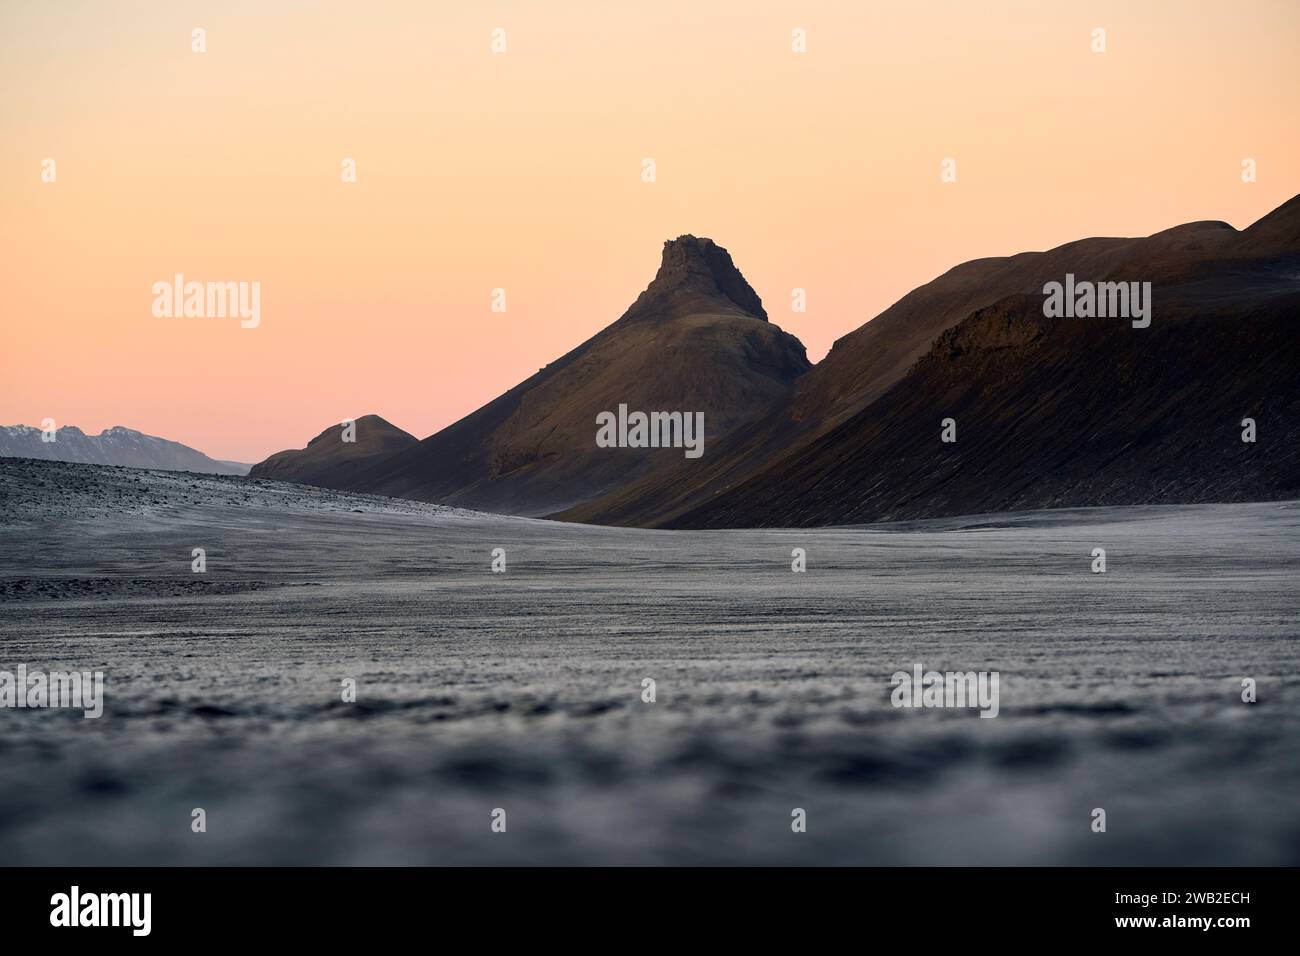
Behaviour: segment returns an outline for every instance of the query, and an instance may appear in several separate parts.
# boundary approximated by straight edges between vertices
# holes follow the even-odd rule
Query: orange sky
[[[1047,247],[1087,235],[1142,235],[1192,219],[1223,219],[1241,228],[1300,191],[1300,4],[1293,0],[845,2],[410,2],[5,2],[0,7],[0,280],[5,348],[0,353],[0,425],[51,418],[92,432],[117,423],[187,443],[215,457],[256,461],[342,420],[374,411],[422,438],[483,404],[618,317],[653,277],[663,240],[689,231],[726,245],[778,324],[803,339],[812,358],[907,291],[964,259]],[[178,272],[196,279],[261,282],[261,326],[242,330],[237,319],[153,317],[151,285]],[[791,288],[807,289],[808,312],[791,313]],[[939,181],[942,158],[957,159],[957,183]],[[340,182],[343,157],[356,158],[358,183]],[[1258,182],[1240,182],[1242,158],[1257,160]],[[192,28],[207,29],[207,53],[191,52]],[[658,182],[641,182],[642,157],[656,159]],[[490,52],[492,28],[506,29],[506,53]],[[808,53],[791,52],[793,28],[806,29]],[[1092,28],[1106,29],[1107,52],[1091,53]],[[495,287],[506,289],[507,313],[490,311]],[[57,181],[41,182],[43,159],[56,160]]]

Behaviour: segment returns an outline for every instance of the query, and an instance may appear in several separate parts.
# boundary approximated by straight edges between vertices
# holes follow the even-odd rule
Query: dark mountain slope
[[[1241,233],[1222,222],[1194,222],[1138,239],[1094,238],[1070,243],[1049,251],[967,262],[908,294],[872,321],[838,341],[827,358],[796,384],[789,403],[739,428],[698,463],[668,463],[657,472],[613,494],[556,515],[567,520],[634,525],[672,525],[685,514],[700,509],[769,468],[784,469],[782,461],[834,431],[898,383],[933,346],[937,337],[978,310],[1015,295],[1040,295],[1044,282],[1063,280],[1067,271],[1089,281],[1122,280],[1158,281],[1166,290],[1179,285],[1206,305],[1223,296],[1238,304],[1249,301],[1254,285],[1264,297],[1287,286],[1276,279],[1295,255],[1298,197]]]
[[[675,527],[806,526],[1050,507],[1300,498],[1300,255],[1286,255],[1271,246],[1265,258],[1177,264],[1177,284],[1158,284],[1153,288],[1154,312],[1151,328],[1134,330],[1126,319],[1044,318],[1041,295],[1014,295],[981,309],[942,335],[907,375],[868,407],[752,478],[669,522]],[[940,421],[949,416],[957,421],[957,443],[940,442]],[[1258,432],[1254,445],[1241,441],[1243,417],[1255,418]]]

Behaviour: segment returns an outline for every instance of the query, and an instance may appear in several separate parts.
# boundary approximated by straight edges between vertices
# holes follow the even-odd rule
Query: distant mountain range
[[[215,460],[188,446],[120,426],[109,428],[94,436],[89,436],[76,426],[66,426],[56,429],[53,442],[43,442],[41,429],[24,425],[0,426],[0,457],[17,457],[171,471],[186,471],[231,475],[246,475],[251,467],[244,463]]]
[[[967,262],[922,286],[837,343],[822,362],[811,368],[799,341],[774,326],[726,251],[709,240],[685,236],[667,243],[656,279],[617,322],[483,408],[420,443],[375,418],[398,435],[362,457],[323,435],[301,452],[279,454],[253,470],[293,480],[497,511],[598,523],[678,527],[802,526],[1064,506],[1300,498],[1300,196],[1243,231],[1221,222],[1195,222],[1142,238],[1090,238],[1041,252]],[[634,409],[704,410],[707,428],[706,454],[694,461],[671,449],[597,448],[595,416],[623,404]],[[1151,283],[1152,324],[1135,329],[1128,318],[1048,318],[1043,288],[1070,275],[1081,281]],[[1256,421],[1257,441],[1242,442],[1243,418]],[[956,442],[941,441],[942,420],[954,421]]]

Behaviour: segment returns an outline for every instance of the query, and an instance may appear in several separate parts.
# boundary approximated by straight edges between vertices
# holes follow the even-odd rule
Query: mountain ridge
[[[1240,230],[1217,220],[1194,220],[1141,237],[1086,237],[1043,250],[975,259],[953,266],[843,336],[815,367],[797,339],[776,327],[725,247],[687,233],[665,242],[656,276],[617,320],[482,407],[422,441],[407,443],[312,483],[484,510],[591,523],[653,527],[737,527],[869,521],[977,509],[1136,502],[1266,499],[1291,493],[1293,463],[1284,447],[1258,453],[1251,474],[1225,472],[1217,463],[1238,449],[1201,440],[1194,422],[1140,385],[1188,394],[1160,358],[1161,352],[1180,363],[1182,376],[1223,401],[1184,399],[1219,424],[1257,386],[1283,416],[1292,415],[1295,389],[1285,376],[1294,357],[1287,324],[1300,271],[1300,196]],[[1042,287],[1069,274],[1086,281],[1152,283],[1157,300],[1156,329],[1144,338],[1127,323],[1070,326],[1042,317]],[[695,461],[669,451],[595,448],[595,416],[622,404],[642,411],[706,408],[707,453]],[[1105,408],[1091,400],[1092,381],[1112,390],[1140,430],[1098,426],[1095,430],[1130,450],[1131,460],[1110,485],[1093,479],[1108,451],[1094,442],[1059,443],[1052,434],[1064,419],[1039,414],[1069,392],[1075,405],[1105,419]],[[984,435],[983,449],[933,449],[934,409],[962,398],[963,436]],[[1028,452],[1002,447],[994,460],[984,460],[999,427],[1021,431]],[[922,471],[935,453],[962,468],[936,484]],[[1271,434],[1300,447],[1300,436],[1273,420]],[[978,396],[1000,410],[992,422],[970,396]],[[1234,320],[1254,322],[1247,335],[1225,333]],[[1147,406],[1165,409],[1166,427],[1144,415]],[[1166,490],[1147,496],[1140,483],[1149,478]],[[1195,462],[1208,478],[1175,474]],[[1074,485],[1043,478],[1056,466]],[[997,369],[1003,384],[988,382],[984,368]]]
[[[1248,287],[1263,295],[1276,258],[1300,250],[1300,197],[1296,197],[1242,230],[1211,220],[1181,224],[1144,237],[1092,237],[1069,241],[1045,251],[974,259],[954,266],[927,283],[912,290],[874,318],[836,340],[827,356],[795,384],[787,404],[742,426],[712,448],[712,456],[691,473],[671,464],[611,495],[550,515],[561,520],[640,526],[672,526],[689,513],[706,510],[709,502],[740,486],[784,457],[792,456],[860,413],[901,380],[930,350],[938,337],[977,311],[1011,295],[1040,294],[1044,282],[1063,279],[1067,271],[1098,280],[1127,280],[1156,277],[1208,299]]]

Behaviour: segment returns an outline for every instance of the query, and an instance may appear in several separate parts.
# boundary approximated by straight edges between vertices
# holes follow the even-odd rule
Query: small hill
[[[253,466],[250,477],[294,482],[338,489],[346,488],[357,472],[378,459],[418,444],[418,439],[375,414],[356,419],[353,433],[342,424],[331,426],[312,439],[304,449],[282,451]]]

